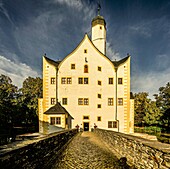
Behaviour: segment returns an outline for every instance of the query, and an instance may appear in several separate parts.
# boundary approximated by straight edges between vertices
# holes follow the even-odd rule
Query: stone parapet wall
[[[99,135],[109,148],[118,153],[118,157],[126,157],[128,163],[138,169],[169,169],[170,167],[170,145],[168,144],[164,144],[157,141],[155,141],[149,140],[134,136],[116,132],[107,130],[100,129],[96,129],[95,132]]]
[[[51,166],[56,159],[60,154],[60,153],[71,139],[77,134],[77,130],[75,129],[71,129],[73,130],[68,130],[56,133],[51,134],[39,139],[29,141],[28,144],[24,144],[24,142],[20,145],[14,146],[9,149],[0,150],[0,165],[3,169],[7,169],[11,168],[11,169],[15,168],[20,169],[18,168],[31,169],[46,169],[51,168]]]

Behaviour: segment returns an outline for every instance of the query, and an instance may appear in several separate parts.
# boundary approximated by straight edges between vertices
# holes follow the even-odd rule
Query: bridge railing
[[[33,169],[37,168],[46,169],[51,168],[52,163],[54,160],[55,162],[57,157],[64,148],[64,146],[78,133],[77,129],[74,129],[70,130],[66,130],[61,132],[55,133],[45,136],[45,137],[34,140],[28,140],[16,146],[15,147],[15,143],[12,143],[11,147],[7,149],[4,149],[0,150],[0,166],[4,167],[2,169],[15,168],[19,169],[17,168]]]

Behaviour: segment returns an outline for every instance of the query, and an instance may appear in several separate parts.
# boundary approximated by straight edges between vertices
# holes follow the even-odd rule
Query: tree
[[[8,126],[8,123],[14,123],[15,119],[16,102],[16,94],[18,89],[14,84],[13,86],[12,81],[8,76],[2,75],[0,75],[0,125],[3,126]]]
[[[42,79],[38,77],[35,78],[29,77],[25,79],[23,83],[23,87],[20,89],[21,95],[19,103],[24,111],[25,111],[25,123],[27,124],[31,123],[37,125],[38,119],[38,115],[37,117],[38,111],[38,98],[41,98],[42,96]]]
[[[134,94],[135,104],[135,125],[137,126],[141,126],[145,124],[146,125],[158,125],[160,120],[161,115],[160,113],[160,109],[156,106],[156,102],[154,101],[150,101],[152,100],[148,98],[148,93],[144,92],[142,92],[140,93]]]
[[[160,87],[159,90],[159,94],[155,94],[154,96],[155,96],[157,108],[158,106],[162,114],[161,118],[162,124],[163,127],[168,131],[170,128],[170,83],[168,82],[165,87]]]

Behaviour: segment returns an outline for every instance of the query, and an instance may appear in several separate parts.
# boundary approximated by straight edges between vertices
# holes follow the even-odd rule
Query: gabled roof
[[[69,117],[70,115],[73,120],[73,118],[63,106],[61,106],[61,105],[58,101],[54,106],[50,108],[45,112],[44,113],[44,114],[49,115],[60,114],[64,114],[68,113],[69,115]]]
[[[46,57],[45,55],[44,58],[45,58],[47,62],[56,67],[58,67],[58,65],[59,65],[61,61],[57,61],[51,60],[51,59]]]

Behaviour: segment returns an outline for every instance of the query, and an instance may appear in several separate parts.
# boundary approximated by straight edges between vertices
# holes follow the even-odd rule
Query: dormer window
[[[84,73],[88,73],[88,65],[84,65]]]

